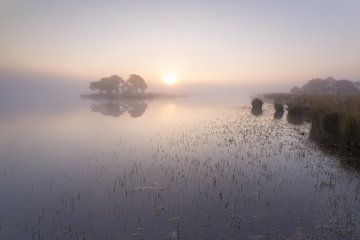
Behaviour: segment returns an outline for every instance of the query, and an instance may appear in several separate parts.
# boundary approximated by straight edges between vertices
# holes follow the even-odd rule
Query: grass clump
[[[283,104],[279,103],[275,103],[274,106],[276,112],[280,113],[284,112],[284,108]]]
[[[263,101],[261,99],[257,98],[256,98],[254,99],[253,99],[251,103],[253,108],[256,109],[262,109]]]
[[[325,144],[333,144],[355,148],[360,148],[360,96],[339,96],[332,95],[328,96],[322,96],[322,98],[318,97],[318,101],[315,101],[317,97],[312,97],[311,108],[312,127],[311,129],[313,138]]]

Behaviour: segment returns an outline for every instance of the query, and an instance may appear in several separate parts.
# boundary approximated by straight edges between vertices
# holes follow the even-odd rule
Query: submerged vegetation
[[[358,152],[360,148],[360,96],[354,95],[314,95],[302,94],[298,95],[288,94],[268,94],[264,97],[275,102],[282,102],[288,106],[288,117],[309,117],[312,124],[310,137],[315,141],[325,146],[345,150],[352,150],[349,152]]]

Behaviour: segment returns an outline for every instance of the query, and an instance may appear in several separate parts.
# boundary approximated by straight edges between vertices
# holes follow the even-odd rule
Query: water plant
[[[285,102],[288,106],[288,117],[301,116],[308,115],[312,124],[310,137],[314,140],[322,144],[341,149],[351,149],[351,151],[359,151],[360,145],[360,96],[356,95],[317,95],[303,94],[299,95],[285,94],[267,94],[265,98],[283,102]]]

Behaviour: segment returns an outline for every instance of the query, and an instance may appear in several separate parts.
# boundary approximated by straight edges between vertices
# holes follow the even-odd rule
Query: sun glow
[[[172,85],[176,83],[177,81],[176,75],[173,73],[167,73],[163,75],[162,78],[163,82],[164,82],[169,85]]]

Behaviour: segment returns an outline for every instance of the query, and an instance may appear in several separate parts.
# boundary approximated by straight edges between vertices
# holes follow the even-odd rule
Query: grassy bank
[[[357,151],[360,151],[360,96],[330,95],[303,95],[281,94],[266,94],[265,98],[274,102],[275,103],[281,103],[287,105],[289,115],[296,115],[309,114],[312,123],[311,132],[311,138],[319,143],[330,146],[334,146],[343,149],[349,149]]]

